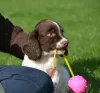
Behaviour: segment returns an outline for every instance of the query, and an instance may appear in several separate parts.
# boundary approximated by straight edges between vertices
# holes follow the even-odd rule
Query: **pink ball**
[[[69,79],[68,84],[69,89],[73,91],[75,93],[81,93],[85,92],[87,87],[87,83],[86,78],[85,80],[82,76],[76,75],[78,76],[75,76]]]

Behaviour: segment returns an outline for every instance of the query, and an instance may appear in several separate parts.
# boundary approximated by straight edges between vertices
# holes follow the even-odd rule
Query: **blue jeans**
[[[2,85],[5,91],[5,93],[53,93],[53,84],[51,78],[45,73],[39,70],[33,68],[18,66],[0,66],[0,82]]]

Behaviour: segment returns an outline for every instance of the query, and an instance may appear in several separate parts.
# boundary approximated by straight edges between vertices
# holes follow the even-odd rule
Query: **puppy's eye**
[[[57,35],[54,33],[48,33],[47,36],[49,37],[53,37]]]

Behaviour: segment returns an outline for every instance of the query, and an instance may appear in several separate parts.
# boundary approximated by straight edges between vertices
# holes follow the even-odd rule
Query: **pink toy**
[[[82,76],[76,75],[78,76],[73,76],[73,77],[69,79],[68,84],[69,89],[74,93],[84,93],[86,90],[87,86],[87,82]]]
[[[74,93],[84,93],[85,92],[87,87],[87,83],[86,79],[81,76],[77,75],[78,76],[74,76],[74,74],[71,68],[67,59],[65,55],[64,54],[64,58],[70,72],[72,76],[73,77],[69,79],[68,84],[69,89]]]

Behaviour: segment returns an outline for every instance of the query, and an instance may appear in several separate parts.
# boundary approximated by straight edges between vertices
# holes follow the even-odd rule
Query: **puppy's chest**
[[[60,65],[58,61],[58,59],[56,60],[57,62],[56,63],[56,67],[52,77],[51,78],[53,82],[55,90],[54,89],[54,93],[68,93],[66,92],[67,86],[66,81],[67,83],[67,78],[64,78],[64,75],[67,74],[67,73],[64,74],[64,70],[62,70]],[[27,55],[24,60],[22,65],[25,66],[26,66],[38,69],[43,71],[47,73],[48,75],[49,73],[49,72],[52,67],[53,57],[49,58],[51,57],[47,58],[46,57],[43,59],[39,60],[36,62],[28,59]]]

